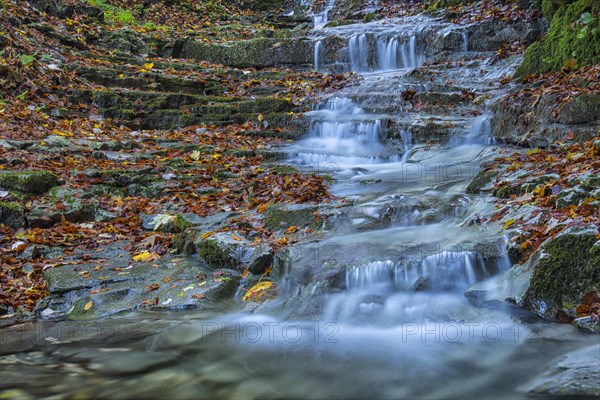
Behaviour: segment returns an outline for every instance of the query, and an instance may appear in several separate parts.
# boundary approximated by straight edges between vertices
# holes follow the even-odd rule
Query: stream
[[[358,84],[322,99],[306,115],[311,124],[306,137],[286,147],[288,165],[333,176],[332,193],[346,200],[342,215],[332,219],[330,231],[317,241],[295,245],[289,273],[281,279],[281,295],[248,313],[220,309],[171,313],[137,311],[92,322],[36,322],[21,330],[2,332],[38,343],[34,349],[0,357],[3,378],[20,398],[223,398],[315,398],[475,398],[512,399],[528,397],[525,388],[558,355],[596,343],[596,337],[581,335],[572,327],[519,318],[506,310],[480,309],[469,304],[463,293],[472,285],[511,267],[501,229],[482,228],[472,221],[495,210],[491,197],[466,195],[465,190],[483,162],[493,159],[503,148],[492,139],[487,105],[507,91],[498,81],[513,72],[521,59],[517,56],[491,63],[491,54],[469,51],[469,35],[457,25],[421,17],[322,28],[334,2],[328,1],[323,13],[314,16],[316,28],[313,33],[315,68],[322,72],[355,72],[362,76]],[[476,89],[487,94],[479,107],[461,102],[461,95]],[[416,96],[419,106],[409,106],[402,98]]]

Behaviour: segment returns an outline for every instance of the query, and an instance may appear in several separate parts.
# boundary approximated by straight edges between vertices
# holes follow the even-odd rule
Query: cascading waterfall
[[[346,291],[330,297],[325,309],[326,316],[330,321],[357,322],[366,319],[372,322],[386,323],[392,320],[396,323],[411,322],[422,319],[426,303],[432,299],[449,299],[460,293],[473,284],[510,267],[510,262],[507,255],[487,259],[473,251],[444,251],[426,256],[419,260],[396,262],[391,260],[377,261],[348,268],[346,272]],[[393,310],[393,315],[386,315],[385,310]],[[378,319],[379,314],[383,312],[383,319]]]
[[[379,38],[377,42],[379,65],[379,70],[390,70],[402,68],[413,68],[423,65],[425,59],[425,55],[418,47],[416,34],[410,34],[408,37],[404,35],[397,37]]]
[[[322,41],[318,40],[315,44],[314,49],[314,61],[315,71],[319,72],[319,65],[320,55],[323,49]]]
[[[401,162],[405,162],[408,161],[410,154],[410,150],[411,150],[413,146],[412,141],[412,135],[411,131],[403,130],[400,132],[403,144],[403,152],[401,160]]]
[[[485,113],[474,119],[472,123],[468,134],[464,141],[468,144],[476,143],[489,144],[494,144],[494,139],[491,133],[491,118],[489,114]]]
[[[335,6],[336,0],[327,0],[326,4],[322,11],[313,15],[313,26],[316,27],[321,27],[328,23],[329,13],[333,8]]]
[[[369,70],[368,59],[369,51],[367,38],[367,34],[360,34],[351,37],[348,42],[348,49],[350,58],[350,62],[352,71],[359,72],[364,72]]]
[[[382,135],[382,122],[378,119],[364,119],[365,114],[363,109],[359,107],[350,99],[343,97],[332,97],[315,109],[312,113],[314,117],[307,138],[297,143],[297,147],[302,149],[297,156],[301,164],[315,164],[325,162],[343,165],[359,163],[367,163],[380,162],[376,156],[383,148],[380,139]]]

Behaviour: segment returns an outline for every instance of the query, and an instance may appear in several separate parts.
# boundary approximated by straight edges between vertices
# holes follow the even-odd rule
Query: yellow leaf
[[[60,136],[73,136],[73,134],[69,132],[63,132],[57,129],[55,129],[51,132],[54,134]]]
[[[151,253],[147,251],[144,252],[140,253],[133,257],[133,260],[137,262],[150,261],[156,260],[157,259],[161,256],[154,252]]]
[[[121,79],[124,78],[124,74],[119,74],[118,77],[119,78]]]
[[[215,153],[216,154],[212,154],[211,156],[213,159],[217,161],[221,159],[222,158],[221,154]]]
[[[297,226],[291,226],[286,229],[285,234],[290,234],[295,232],[299,229],[298,228]]]
[[[154,63],[146,63],[143,65],[143,69],[146,70],[150,70],[154,67]]]
[[[509,219],[505,222],[504,227],[504,229],[506,229],[516,222],[517,221],[513,219]]]
[[[257,119],[258,119],[259,122],[262,122],[264,118],[265,117],[261,114],[259,114]]]
[[[83,308],[84,310],[85,311],[86,311],[92,308],[93,306],[93,301],[89,301],[89,302],[85,304]]]
[[[210,236],[214,234],[216,232],[212,231],[211,232],[207,232],[201,235],[200,239],[205,239]]]
[[[268,207],[268,205],[263,203],[264,204],[260,204],[257,208],[257,212],[262,214],[263,213],[265,212]]]
[[[263,298],[267,291],[273,287],[273,282],[268,281],[260,282],[248,290],[243,297],[241,301],[247,301],[251,299],[255,301],[259,301]]]

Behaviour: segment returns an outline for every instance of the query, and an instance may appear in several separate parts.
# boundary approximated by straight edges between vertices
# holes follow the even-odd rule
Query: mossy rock
[[[572,228],[545,242],[537,253],[532,256],[531,265],[533,269],[530,284],[523,302],[525,308],[547,319],[553,320],[558,310],[564,310],[572,313],[579,304],[583,295],[587,292],[600,289],[600,245],[597,238],[598,230],[594,225],[580,228]]]
[[[522,188],[519,186],[513,186],[509,184],[503,186],[497,187],[493,190],[492,194],[496,197],[504,199],[506,199],[510,198],[512,194],[517,195],[517,196],[523,192]]]
[[[25,194],[38,195],[42,194],[54,187],[59,185],[59,179],[55,175],[48,171],[22,171],[18,172],[0,172],[0,188],[17,191]]]
[[[196,248],[199,256],[207,262],[212,268],[227,268],[236,269],[239,265],[238,261],[232,256],[228,248],[219,241],[208,237],[207,239],[201,240],[195,243]]]
[[[551,18],[550,28],[546,36],[532,45],[527,49],[523,63],[517,70],[515,75],[520,76],[561,70],[568,60],[575,59],[578,67],[600,63],[600,15],[600,3],[596,0],[579,0],[572,2],[560,0],[543,0],[542,7],[546,16]],[[581,19],[584,13],[590,13],[590,19],[585,21]]]
[[[0,202],[0,225],[4,225],[14,229],[18,229],[25,226],[24,210],[22,206],[15,202]]]
[[[279,204],[275,204],[267,209],[264,215],[265,228],[274,231],[288,228],[291,226],[304,227],[308,226],[314,229],[319,229],[322,224],[323,220],[314,214],[319,210],[317,206],[297,204],[293,205]]]

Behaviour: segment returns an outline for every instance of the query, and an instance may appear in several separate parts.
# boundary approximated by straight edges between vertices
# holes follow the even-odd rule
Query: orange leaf
[[[84,305],[83,310],[86,311],[92,308],[93,306],[93,301],[90,301]]]
[[[285,232],[285,234],[290,234],[295,232],[299,229],[297,228],[299,227],[291,225],[293,226],[288,227]]]
[[[195,299],[201,299],[205,298],[205,295],[203,294],[193,294],[191,297]]]
[[[212,231],[211,232],[207,232],[201,235],[200,239],[205,239],[210,236],[214,234],[216,232]]]
[[[237,241],[241,241],[244,240],[240,237],[236,235],[231,235],[231,238]]]

